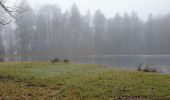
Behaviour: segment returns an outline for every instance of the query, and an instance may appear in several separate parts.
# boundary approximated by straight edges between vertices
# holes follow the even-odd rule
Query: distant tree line
[[[59,6],[53,5],[44,5],[36,12],[31,8],[27,2],[23,1],[18,5],[21,8],[25,8],[30,9],[22,14],[15,14],[18,20],[8,25],[0,25],[0,33],[4,33],[0,37],[0,55],[7,54],[6,58],[11,61],[20,61],[43,60],[47,60],[52,58],[56,56],[68,56],[91,55],[108,55],[121,54],[119,55],[128,54],[170,54],[170,40],[169,42],[170,34],[170,14],[160,17],[155,17],[152,15],[149,16],[147,21],[144,21],[140,18],[139,18],[137,13],[133,11],[129,14],[125,13],[123,16],[118,13],[111,18],[106,18],[104,14],[98,9],[92,16],[89,10],[85,15],[81,14],[76,4],[73,4],[70,10],[62,12]],[[0,61],[3,61],[4,56],[0,56]],[[0,7],[0,12],[3,12],[1,8]]]

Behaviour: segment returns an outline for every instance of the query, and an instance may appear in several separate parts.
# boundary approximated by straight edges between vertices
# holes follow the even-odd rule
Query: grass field
[[[129,98],[132,100],[170,100],[170,75],[167,75],[155,73],[147,73],[134,71],[130,71],[121,69],[109,68],[105,68],[98,65],[83,64],[71,63],[57,63],[53,64],[49,62],[25,62],[17,63],[13,62],[9,63],[0,63],[0,99],[7,100],[48,100],[117,100],[118,98],[122,98],[125,100]]]

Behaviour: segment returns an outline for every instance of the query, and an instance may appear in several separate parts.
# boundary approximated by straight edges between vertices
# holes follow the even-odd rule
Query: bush
[[[147,65],[142,64],[137,68],[137,71],[150,72],[158,72],[156,68],[152,68],[148,66],[150,65],[146,64]]]
[[[56,63],[61,61],[57,58],[54,59],[50,61],[53,63]]]
[[[142,71],[142,68],[143,64],[142,64],[138,66],[137,71]]]
[[[66,63],[67,63],[71,62],[67,59],[64,59],[65,64]]]

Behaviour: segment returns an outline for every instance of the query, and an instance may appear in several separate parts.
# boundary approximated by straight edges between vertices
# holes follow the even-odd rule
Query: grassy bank
[[[29,100],[35,100],[39,99],[44,100],[85,100],[111,100],[117,99],[122,97],[125,99],[127,98],[147,100],[154,99],[162,100],[166,100],[170,99],[170,75],[166,75],[155,73],[148,73],[131,71],[123,70],[118,69],[106,68],[96,65],[81,64],[71,63],[57,63],[53,64],[48,62],[39,62],[31,63],[27,62],[17,63],[12,62],[10,63],[0,63],[0,99],[7,99],[11,100],[15,99],[24,100],[28,99]]]

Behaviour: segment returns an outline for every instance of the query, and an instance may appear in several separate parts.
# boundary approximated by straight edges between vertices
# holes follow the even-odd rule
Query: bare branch
[[[8,20],[8,21],[1,19],[0,20],[0,25],[6,25],[11,23],[12,21],[13,20]]]
[[[12,19],[7,21],[3,19],[0,19],[0,24],[2,25],[6,25],[12,22],[12,20],[17,20],[16,13],[20,14],[25,12],[26,10],[27,12],[27,8],[15,7],[7,7],[5,4],[6,0],[0,0],[0,6]]]
[[[13,14],[12,15],[12,11],[11,11],[5,6],[3,2],[0,2],[0,6],[13,18],[15,18]]]

